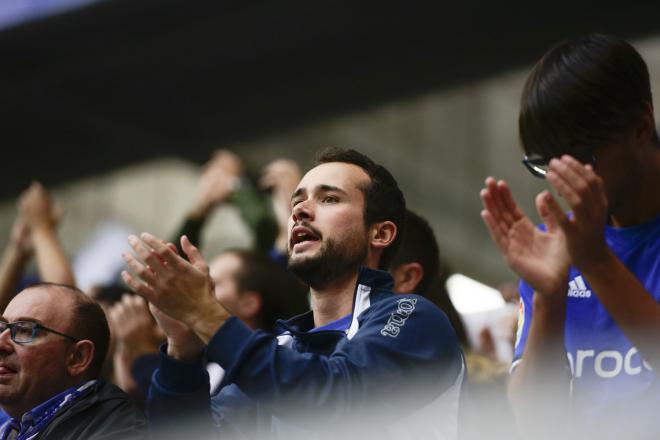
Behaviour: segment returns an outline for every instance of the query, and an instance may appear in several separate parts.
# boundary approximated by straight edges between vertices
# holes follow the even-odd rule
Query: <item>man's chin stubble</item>
[[[288,267],[293,273],[305,283],[315,290],[321,290],[326,287],[334,281],[350,272],[356,272],[359,268],[366,256],[358,256],[360,258],[348,259],[338,253],[337,249],[331,242],[324,249],[320,249],[316,255],[296,261],[289,258]]]

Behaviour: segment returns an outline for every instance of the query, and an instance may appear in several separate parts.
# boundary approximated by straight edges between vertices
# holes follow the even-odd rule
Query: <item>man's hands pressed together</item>
[[[177,254],[176,247],[147,233],[143,233],[138,237],[131,235],[128,240],[137,257],[130,254],[124,254],[123,257],[128,266],[137,278],[126,271],[121,272],[123,279],[134,291],[143,297],[164,314],[187,325],[203,342],[207,343],[220,326],[231,316],[228,312],[213,296],[213,284],[209,275],[208,265],[198,250],[184,235],[181,239],[181,246],[189,261]],[[162,329],[166,331],[174,326],[166,326]],[[156,312],[156,317],[162,324],[161,320]]]

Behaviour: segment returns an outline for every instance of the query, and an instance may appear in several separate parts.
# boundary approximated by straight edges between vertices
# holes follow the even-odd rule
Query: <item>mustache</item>
[[[316,235],[316,236],[320,237],[323,235],[317,229],[313,227],[306,221],[301,221],[296,223],[295,223],[291,229],[300,226],[304,227],[308,229]]]

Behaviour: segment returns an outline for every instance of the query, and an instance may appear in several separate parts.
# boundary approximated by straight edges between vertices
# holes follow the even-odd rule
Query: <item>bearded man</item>
[[[458,397],[464,369],[463,358],[453,330],[445,315],[429,301],[417,295],[393,295],[391,277],[385,270],[396,251],[405,217],[405,200],[394,178],[386,169],[354,150],[330,149],[319,154],[316,165],[302,179],[292,196],[292,213],[289,220],[288,267],[311,287],[311,311],[280,323],[282,333],[277,336],[261,331],[251,331],[212,297],[206,262],[184,236],[181,245],[190,262],[176,254],[173,247],[148,234],[128,238],[137,256],[124,255],[129,267],[143,282],[124,271],[124,280],[138,293],[148,299],[169,341],[162,351],[161,367],[153,376],[150,409],[154,429],[179,436],[182,428],[195,435],[221,432],[256,438],[309,438],[341,435],[350,438],[378,437],[455,438]],[[225,370],[220,392],[209,398],[208,380],[202,367],[204,360],[216,362]],[[236,423],[248,415],[250,422]]]

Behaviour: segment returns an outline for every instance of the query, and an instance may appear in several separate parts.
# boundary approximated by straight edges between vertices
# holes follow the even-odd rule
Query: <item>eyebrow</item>
[[[338,192],[344,194],[347,192],[340,188],[335,186],[322,184],[317,187],[319,189],[325,192]]]
[[[304,192],[306,191],[306,189],[302,187],[295,190],[291,197],[292,200],[300,195]]]
[[[321,184],[316,187],[316,189],[325,192],[336,192],[344,194],[348,194],[346,191],[336,186],[325,184]],[[307,189],[303,187],[299,188],[293,193],[291,198],[292,200],[299,196],[303,193],[307,191]]]
[[[43,325],[43,323],[39,320],[34,318],[28,317],[18,317],[20,318],[16,318],[13,322],[21,321],[26,322],[33,322],[37,324]],[[0,316],[0,321],[7,322],[7,323],[10,321],[3,316]]]

